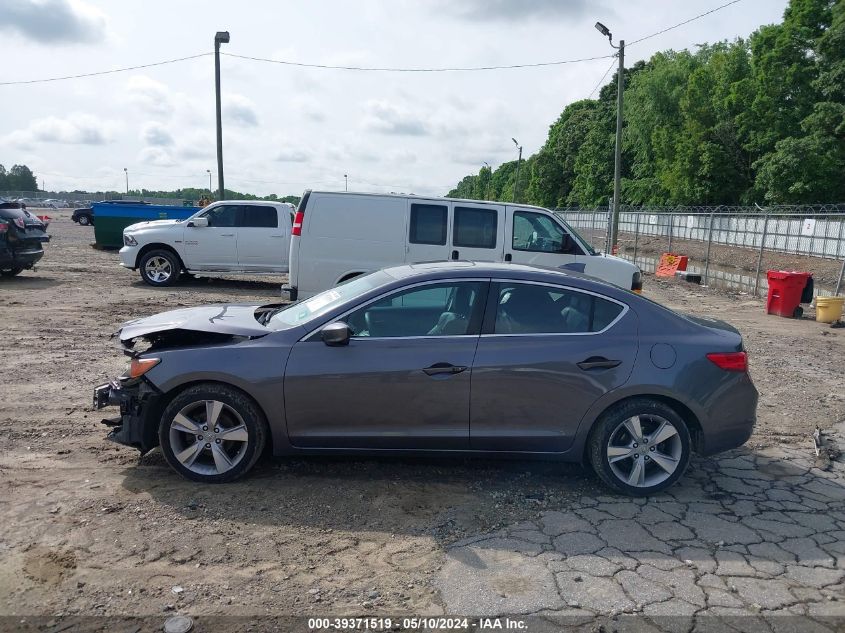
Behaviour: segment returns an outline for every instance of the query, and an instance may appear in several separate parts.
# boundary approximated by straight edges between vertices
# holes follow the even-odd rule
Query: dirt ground
[[[766,269],[807,271],[812,272],[816,284],[832,289],[835,287],[842,269],[843,262],[839,260],[794,254],[765,251],[761,263],[761,278],[765,280]],[[722,244],[711,244],[711,265],[720,266],[728,270],[734,269],[745,274],[756,272],[759,253],[754,249],[727,246]],[[707,246],[706,242],[673,238],[671,252],[689,256],[689,261],[703,266],[706,260]],[[666,237],[640,235],[637,241],[637,256],[650,255],[657,257],[668,250],[668,241]],[[619,238],[620,248],[625,255],[631,257],[634,252],[635,235],[624,233]]]
[[[126,362],[111,335],[123,321],[173,308],[213,302],[268,302],[278,299],[282,279],[240,280],[186,280],[170,290],[144,286],[137,274],[119,267],[116,253],[92,249],[93,229],[72,224],[67,211],[57,211],[48,233],[54,236],[38,269],[0,282],[0,498],[0,615],[159,615],[176,613],[248,615],[391,613],[439,614],[455,603],[444,592],[443,568],[448,548],[456,542],[556,513],[587,499],[617,501],[579,467],[537,462],[445,461],[430,459],[301,459],[264,462],[247,481],[212,488],[187,482],[172,473],[156,450],[140,460],[136,451],[106,442],[100,414],[90,411],[92,387],[122,372]],[[761,394],[758,426],[746,449],[760,453],[774,448],[810,455],[813,427],[831,428],[845,419],[845,331],[814,322],[811,309],[802,321],[766,316],[760,300],[647,277],[645,295],[679,310],[722,318],[734,324],[745,336],[754,380]]]

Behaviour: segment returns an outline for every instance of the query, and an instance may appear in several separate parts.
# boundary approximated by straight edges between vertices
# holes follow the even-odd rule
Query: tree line
[[[625,69],[621,203],[636,205],[696,205],[768,203],[772,204],[845,202],[845,0],[790,0],[781,23],[761,27],[746,39],[697,46],[696,51],[664,51]],[[543,147],[522,163],[516,185],[516,160],[464,177],[447,196],[475,199],[513,200],[515,187],[518,201],[549,207],[607,205],[612,198],[617,89],[615,78],[602,88],[597,98],[569,103],[551,127]]]
[[[7,171],[4,166],[0,163],[0,191],[37,191],[37,183],[36,178],[31,170],[25,165],[15,165]]]

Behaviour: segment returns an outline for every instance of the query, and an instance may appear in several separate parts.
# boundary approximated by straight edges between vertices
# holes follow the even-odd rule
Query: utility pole
[[[222,123],[221,100],[220,59],[220,47],[221,43],[228,43],[230,39],[229,31],[224,31],[215,33],[214,43],[215,45],[215,79],[216,101],[216,130],[217,152],[218,174],[218,200],[224,200],[224,183],[223,163],[222,146]]]
[[[520,167],[523,147],[519,143],[514,137],[512,139],[518,150],[518,161],[516,169],[514,186],[513,197],[513,202],[517,202],[517,196],[518,192],[519,182]]]
[[[126,182],[126,193],[128,196],[129,192],[129,188],[128,173],[128,168],[124,167],[125,176]]]
[[[614,188],[612,214],[612,220],[610,230],[610,242],[611,254],[618,249],[618,231],[620,212],[621,166],[623,107],[624,79],[624,55],[625,41],[620,39],[618,47],[612,43],[612,34],[608,28],[598,21],[594,26],[602,35],[607,36],[611,46],[617,50],[618,63],[617,80],[617,112],[614,165]]]

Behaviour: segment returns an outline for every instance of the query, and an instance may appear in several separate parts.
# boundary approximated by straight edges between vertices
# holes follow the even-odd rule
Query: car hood
[[[151,221],[146,221],[137,223],[127,226],[124,230],[124,232],[133,232],[142,230],[153,229],[172,226],[172,225],[179,224],[183,220],[153,220]]]
[[[252,338],[267,335],[271,330],[261,325],[255,318],[255,312],[259,305],[231,304],[233,305],[214,305],[174,310],[126,322],[118,332],[121,342],[128,343],[134,339],[152,334],[169,331],[177,331],[218,334]]]

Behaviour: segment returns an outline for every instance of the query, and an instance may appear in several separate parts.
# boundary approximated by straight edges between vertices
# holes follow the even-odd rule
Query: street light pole
[[[348,191],[348,175],[346,174],[344,174],[345,184],[345,191]]]
[[[513,202],[517,202],[517,198],[519,183],[519,177],[521,160],[523,147],[519,143],[514,137],[512,139],[518,150],[518,161],[516,169],[514,188],[513,195]]]
[[[612,43],[612,34],[608,28],[598,21],[594,27],[603,35],[607,37],[612,47],[618,49],[617,92],[617,114],[614,164],[614,186],[612,219],[610,231],[610,246],[612,254],[618,249],[618,231],[620,212],[621,166],[623,107],[624,79],[624,57],[625,41],[620,39],[618,47]]]
[[[209,195],[213,197],[211,169],[206,169],[207,172],[209,180]]]
[[[215,49],[215,79],[216,101],[216,130],[217,152],[218,174],[218,200],[224,200],[224,183],[223,165],[222,146],[222,125],[221,102],[220,58],[219,54],[221,43],[227,43],[231,40],[228,31],[217,32],[214,39]]]
[[[124,167],[125,176],[126,180],[126,193],[128,196],[129,192],[129,188],[128,173],[128,168]]]

